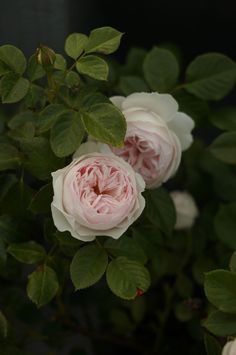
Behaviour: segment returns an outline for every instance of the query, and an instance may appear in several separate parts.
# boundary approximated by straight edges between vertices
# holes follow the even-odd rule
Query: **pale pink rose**
[[[176,212],[176,220],[175,229],[178,230],[187,229],[191,228],[194,224],[196,218],[198,217],[199,213],[197,206],[194,199],[193,198],[188,192],[184,191],[172,191],[170,194],[174,204]]]
[[[54,198],[51,206],[52,210],[52,214],[55,225],[59,231],[69,231],[73,237],[83,241],[92,241],[98,235],[109,236],[115,239],[119,238],[135,220],[139,217],[143,210],[146,202],[141,194],[144,191],[145,185],[144,181],[140,175],[134,172],[131,166],[122,159],[114,155],[106,145],[92,142],[87,142],[77,151],[72,162],[64,168],[52,173],[53,180]]]
[[[222,351],[222,355],[236,355],[236,339],[232,340],[234,341],[230,341],[226,343]]]
[[[124,147],[120,148],[111,147],[112,151],[130,164],[134,170],[142,175],[147,185],[147,188],[155,188],[167,181],[170,177],[174,175],[180,163],[182,151],[188,148],[193,140],[191,132],[194,126],[194,122],[190,117],[183,113],[178,111],[178,105],[174,98],[168,94],[160,94],[156,93],[136,93],[132,94],[127,97],[116,96],[109,98],[123,113],[127,122],[127,129]]]

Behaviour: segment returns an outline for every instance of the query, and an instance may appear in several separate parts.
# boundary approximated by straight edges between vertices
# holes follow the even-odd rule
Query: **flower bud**
[[[46,46],[42,45],[41,44],[37,50],[36,54],[37,62],[40,64],[44,67],[47,68],[52,67],[56,59],[56,55],[54,51],[50,48]]]
[[[175,229],[178,230],[187,229],[192,227],[199,213],[198,209],[195,202],[193,198],[189,193],[185,192],[178,191],[174,191],[170,193],[170,195],[173,201],[176,211],[176,222]]]

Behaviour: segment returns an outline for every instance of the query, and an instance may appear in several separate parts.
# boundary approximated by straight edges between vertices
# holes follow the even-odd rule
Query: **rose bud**
[[[44,68],[48,68],[53,67],[54,63],[56,59],[56,55],[54,51],[50,48],[46,46],[42,45],[40,45],[36,52],[36,56],[38,63],[42,65]]]
[[[195,202],[193,198],[189,193],[180,191],[174,191],[170,193],[170,195],[173,201],[176,211],[176,222],[175,229],[178,230],[191,228],[199,214],[199,212]]]
[[[182,151],[188,148],[191,144],[193,139],[191,133],[194,126],[193,120],[184,113],[178,111],[178,105],[174,98],[168,94],[161,94],[155,93],[136,93],[132,94],[127,97],[117,96],[109,98],[123,113],[127,122],[127,129],[124,147],[120,148],[112,148],[113,152],[117,155],[121,157],[131,165],[135,171],[141,174],[146,182],[147,188],[156,188],[173,176],[177,169],[180,163]]]
[[[73,162],[64,168],[52,173],[53,180],[54,198],[51,206],[53,219],[56,227],[60,231],[69,231],[73,237],[83,241],[91,241],[95,239],[95,236],[109,236],[115,239],[119,238],[135,220],[139,217],[143,210],[145,205],[145,201],[141,193],[144,191],[145,185],[144,181],[141,176],[134,171],[131,166],[122,159],[113,154],[107,145],[91,142],[87,142],[81,146],[74,156]]]

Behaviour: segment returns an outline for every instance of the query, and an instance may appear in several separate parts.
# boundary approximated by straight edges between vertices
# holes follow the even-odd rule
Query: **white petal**
[[[159,94],[155,92],[151,93],[134,93],[130,95],[123,101],[122,106],[123,110],[138,108],[142,108],[154,112],[164,120],[169,121],[174,117],[178,110],[178,104],[172,96],[168,94]]]
[[[178,112],[175,117],[172,121],[168,122],[168,127],[172,130],[173,130],[179,139],[181,144],[182,150],[183,151],[189,148],[193,140],[193,138],[191,132],[194,127],[194,122],[191,117],[182,112]]]
[[[125,97],[123,96],[114,96],[109,98],[112,103],[121,110],[122,108],[122,104],[125,99]]]
[[[232,341],[228,341],[230,342],[227,342],[223,349],[222,354],[223,355],[232,355],[230,354],[234,355],[232,351],[230,350],[233,350],[233,344],[234,342]]]
[[[108,145],[91,140],[90,140],[85,143],[81,144],[79,148],[76,151],[73,156],[73,159],[76,159],[84,155],[95,153],[112,154],[111,150]]]

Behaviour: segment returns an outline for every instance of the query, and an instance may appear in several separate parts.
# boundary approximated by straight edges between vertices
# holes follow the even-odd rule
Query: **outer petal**
[[[172,121],[168,122],[168,127],[175,132],[180,141],[182,150],[183,151],[189,148],[193,140],[193,136],[192,136],[191,132],[195,125],[194,122],[191,117],[190,117],[186,114],[182,112],[178,112],[175,117]]]
[[[121,110],[122,109],[122,105],[125,99],[125,97],[123,96],[114,96],[109,98],[112,103]]]
[[[134,93],[130,95],[123,101],[122,106],[122,110],[132,109],[137,108],[145,109],[151,111],[155,113],[167,122],[173,119],[178,110],[178,104],[172,96],[168,94],[159,94],[156,92],[150,93],[146,93]]]
[[[234,355],[234,354],[232,350],[233,350],[233,347],[234,341],[229,341],[231,342],[227,342],[223,349],[222,354],[223,355]]]
[[[106,155],[109,154],[113,154],[109,146],[105,144],[97,142],[93,140],[89,139],[86,143],[81,144],[79,148],[76,151],[73,156],[73,159],[76,159],[84,155],[90,154],[93,153],[102,153]]]

